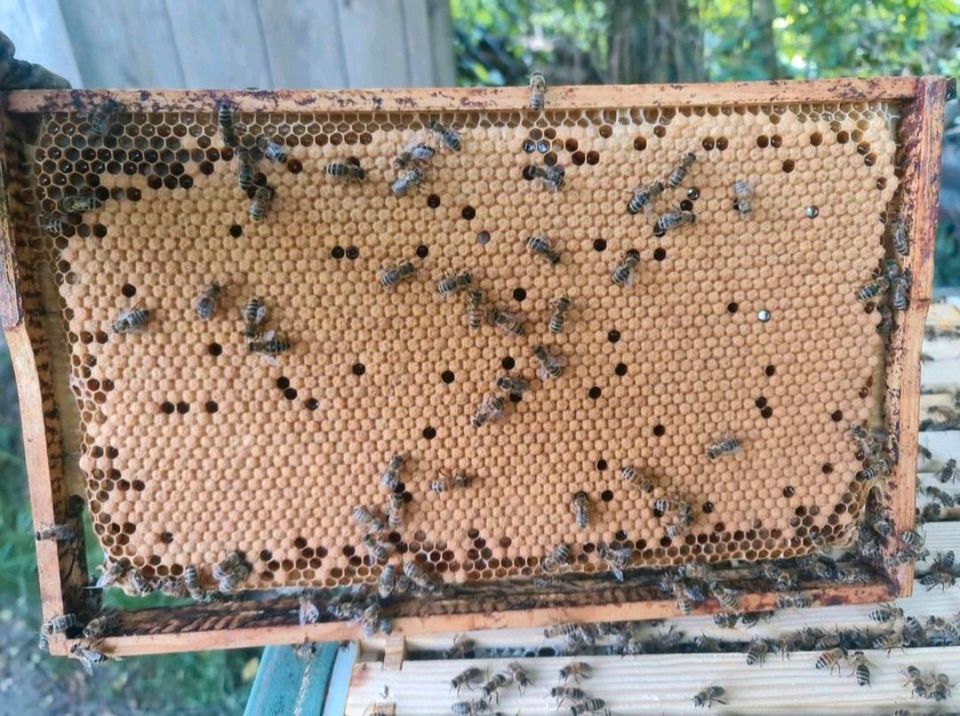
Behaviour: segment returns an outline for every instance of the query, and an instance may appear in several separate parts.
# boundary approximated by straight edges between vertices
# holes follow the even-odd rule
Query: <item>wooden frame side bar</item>
[[[241,111],[304,112],[316,111],[347,112],[391,111],[396,112],[499,110],[522,111],[528,106],[529,91],[526,87],[494,88],[379,89],[327,91],[292,91],[145,90],[137,91],[82,90],[26,90],[9,92],[5,97],[4,109],[11,113],[79,112],[109,97],[119,100],[130,110],[147,112],[212,111],[214,101],[231,100]],[[615,108],[620,107],[688,107],[708,105],[750,105],[774,103],[830,103],[908,100],[917,96],[918,83],[929,80],[913,77],[883,77],[864,79],[840,79],[805,81],[738,82],[713,84],[559,86],[547,88],[547,110]]]

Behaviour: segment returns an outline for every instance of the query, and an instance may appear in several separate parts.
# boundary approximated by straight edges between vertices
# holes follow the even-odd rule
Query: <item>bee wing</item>
[[[549,380],[551,376],[550,376],[549,372],[545,366],[540,366],[537,370],[537,375],[540,380],[545,382]]]
[[[267,319],[269,311],[266,305],[262,305],[258,310],[255,319],[254,324],[257,325],[261,324]]]

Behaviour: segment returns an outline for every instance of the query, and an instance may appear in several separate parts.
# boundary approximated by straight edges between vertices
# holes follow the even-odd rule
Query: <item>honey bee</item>
[[[944,570],[933,570],[919,578],[920,584],[926,587],[929,591],[938,586],[943,590],[952,587],[956,584],[956,577],[952,572]]]
[[[601,714],[601,716],[611,716],[611,712],[606,706],[605,701],[599,698],[592,697],[575,704],[571,707],[571,716],[583,716],[587,714]]]
[[[193,565],[189,565],[184,569],[183,576],[183,583],[191,599],[197,601],[202,599],[204,595],[200,582],[200,574],[198,568]]]
[[[581,529],[587,528],[589,524],[589,498],[585,492],[579,490],[573,497],[571,503],[571,507],[575,517],[575,523]]]
[[[931,698],[927,686],[927,681],[922,675],[921,671],[917,667],[910,665],[903,672],[907,679],[903,684],[912,686],[914,696],[921,698]]]
[[[378,603],[374,602],[366,607],[360,615],[359,622],[365,636],[371,637],[378,631],[383,631],[388,634],[392,631],[392,622],[388,619],[383,619],[381,608]]]
[[[265,158],[274,163],[286,163],[288,159],[288,153],[286,148],[282,145],[264,136],[260,136],[257,143]]]
[[[543,257],[550,265],[557,265],[560,261],[559,253],[553,250],[551,242],[546,236],[540,235],[532,235],[527,237],[525,242],[528,249],[535,254]]]
[[[87,120],[90,125],[89,136],[103,138],[110,134],[118,122],[118,117],[123,107],[118,101],[111,98],[106,100],[92,108],[88,113]]]
[[[655,486],[652,481],[645,477],[641,477],[637,469],[631,465],[623,465],[620,470],[621,477],[627,484],[636,489],[649,493],[653,490]]]
[[[853,668],[853,673],[859,686],[870,686],[871,674],[869,666],[869,662],[865,656],[863,651],[856,650],[850,660],[850,663]]]
[[[41,626],[41,634],[48,636],[64,633],[73,628],[79,626],[79,621],[76,615],[71,612],[51,618]]]
[[[733,185],[733,190],[735,198],[734,202],[734,206],[741,216],[752,212],[752,198],[754,193],[752,188],[749,183],[743,180],[736,180]]]
[[[405,169],[410,166],[419,166],[427,163],[435,155],[435,149],[427,144],[419,143],[415,139],[393,160],[394,167],[398,169]]]
[[[102,572],[95,585],[95,589],[105,589],[114,586],[120,579],[124,577],[130,568],[130,564],[125,560],[120,560],[115,562],[109,562],[102,568]]]
[[[518,691],[522,695],[525,690],[528,686],[532,685],[532,681],[529,676],[528,672],[517,662],[511,662],[506,667],[509,674],[512,676],[513,682],[517,684]]]
[[[211,574],[218,584],[218,590],[222,593],[232,593],[249,577],[250,569],[240,552],[232,552],[214,566]]]
[[[64,524],[54,524],[54,525],[36,530],[34,534],[36,541],[52,540],[58,542],[72,542],[78,540],[80,535],[74,527]]]
[[[135,567],[131,567],[127,572],[125,576],[125,581],[122,588],[127,595],[140,597],[145,596],[153,592],[153,586],[141,570]]]
[[[940,502],[947,507],[952,507],[956,505],[956,500],[953,496],[934,486],[927,486],[924,491],[927,496]]]
[[[741,444],[739,440],[731,436],[725,436],[718,441],[707,448],[706,455],[710,460],[715,460],[724,455],[733,455],[739,452],[741,448]]]
[[[867,467],[861,470],[858,477],[862,481],[869,481],[877,478],[883,475],[889,474],[890,468],[889,462],[884,457],[877,457],[871,461]]]
[[[896,217],[891,223],[891,230],[892,242],[895,249],[900,255],[905,256],[909,255],[909,224],[902,217]]]
[[[394,493],[390,497],[387,519],[388,525],[393,529],[400,529],[403,525],[406,502],[403,495]]]
[[[249,150],[245,149],[237,149],[238,164],[237,173],[239,187],[245,192],[254,185],[255,163]]]
[[[150,319],[152,313],[147,309],[140,308],[137,304],[133,307],[121,311],[117,318],[113,323],[111,327],[112,332],[116,334],[122,334],[142,330],[146,325]]]
[[[500,391],[513,395],[518,395],[522,396],[530,387],[529,382],[521,378],[516,378],[505,375],[496,379],[495,386]]]
[[[470,422],[474,428],[479,428],[488,422],[496,422],[502,419],[505,414],[505,404],[503,399],[499,396],[485,395],[482,399]]]
[[[640,252],[634,249],[631,249],[625,252],[619,264],[613,270],[611,274],[611,279],[614,285],[622,287],[628,287],[632,285],[635,279],[635,270],[640,261]]]
[[[766,659],[769,649],[767,642],[761,639],[754,639],[750,644],[746,653],[746,663],[751,666],[756,665],[762,665]]]
[[[679,163],[673,168],[667,178],[667,184],[669,188],[673,189],[678,187],[683,181],[689,169],[696,160],[695,154],[691,153],[687,153],[681,158]]]
[[[560,679],[565,682],[572,678],[575,682],[579,683],[584,678],[590,678],[591,666],[585,662],[571,662],[559,670]]]
[[[658,232],[665,232],[687,225],[695,223],[696,218],[693,212],[685,210],[675,212],[668,212],[660,216],[657,221],[655,227]]]
[[[544,632],[544,639],[552,639],[560,637],[567,637],[576,633],[583,629],[581,625],[570,623],[563,623],[545,627]]]
[[[62,197],[60,201],[60,208],[63,212],[81,214],[88,211],[95,211],[101,207],[102,203],[93,193],[88,191]]]
[[[898,632],[888,632],[875,637],[872,643],[872,647],[876,649],[883,649],[887,651],[888,656],[895,649],[899,649],[903,650],[904,646],[904,642],[902,634]]]
[[[421,567],[414,562],[405,562],[403,565],[403,574],[414,583],[418,589],[431,593],[438,591],[438,586],[427,574]]]
[[[571,300],[564,295],[553,300],[550,305],[552,311],[549,323],[549,331],[553,334],[558,334],[562,332],[566,320],[566,316],[572,304]]]
[[[84,627],[83,632],[84,637],[92,640],[104,638],[118,628],[120,622],[118,613],[111,611],[107,611],[90,620]]]
[[[718,601],[724,608],[733,611],[740,609],[740,599],[741,591],[713,583],[711,586],[711,591]]]
[[[486,317],[489,323],[499,328],[505,333],[513,337],[519,337],[525,335],[525,329],[523,325],[521,316],[518,314],[503,312],[496,308],[492,308],[487,311]]]
[[[238,143],[234,119],[234,111],[232,105],[227,102],[219,102],[217,105],[217,115],[218,123],[224,145],[230,147],[237,147]]]
[[[391,192],[398,198],[406,195],[413,189],[419,186],[422,181],[424,175],[423,171],[418,165],[413,168],[403,172],[390,184]]]
[[[299,605],[298,614],[299,624],[302,626],[309,624],[317,623],[320,619],[321,613],[314,594],[308,591],[305,591],[300,594],[298,599]]]
[[[391,491],[397,489],[400,481],[399,476],[405,462],[405,456],[401,454],[395,454],[390,459],[387,466],[381,476],[380,481],[381,485]]]
[[[645,215],[649,215],[652,206],[655,201],[663,192],[665,188],[663,183],[658,180],[645,187],[642,186],[635,189],[632,196],[627,205],[628,214],[635,215],[643,210]]]
[[[558,686],[552,688],[550,692],[550,696],[557,699],[558,707],[566,701],[573,703],[578,703],[584,701],[588,696],[586,692],[579,688],[575,687]]]
[[[802,593],[787,594],[779,595],[776,604],[776,609],[797,608],[807,608],[811,606],[812,600],[809,595]]]
[[[268,310],[265,304],[257,297],[252,297],[241,310],[241,314],[245,324],[245,328],[242,334],[247,338],[255,338],[258,334],[258,327],[264,323],[268,315]]]
[[[540,379],[545,382],[549,380],[556,379],[562,375],[565,364],[565,360],[560,356],[556,356],[552,354],[542,345],[537,345],[533,350],[534,357],[538,364],[537,374]]]
[[[878,276],[859,289],[856,294],[858,301],[865,302],[875,298],[888,288],[889,284],[885,276]]]
[[[63,232],[64,225],[62,219],[55,215],[47,213],[40,213],[37,220],[39,227],[44,231],[51,234],[59,234]]]
[[[362,183],[365,178],[365,171],[360,165],[349,162],[330,162],[325,167],[325,174],[330,177],[336,180],[348,180],[357,183]]]
[[[356,506],[353,510],[352,514],[354,519],[360,526],[364,528],[367,533],[379,533],[385,530],[384,522],[379,517],[364,506]]]
[[[724,704],[728,703],[721,698],[725,695],[725,691],[722,687],[716,686],[709,686],[696,694],[693,698],[694,705],[698,708],[711,708],[714,703]]]
[[[436,493],[441,493],[447,491],[449,486],[449,482],[445,475],[440,478],[431,482],[430,487],[431,492]]]
[[[158,591],[165,596],[173,598],[182,598],[188,595],[183,578],[169,575],[158,580]]]
[[[795,574],[791,570],[768,563],[764,563],[761,568],[761,572],[765,578],[772,582],[775,588],[779,591],[789,591],[795,588],[797,583],[797,579]]]
[[[891,310],[888,306],[882,304],[877,307],[877,311],[881,318],[880,322],[876,326],[876,332],[882,336],[888,336],[893,334],[897,327],[897,325]]]
[[[88,674],[92,676],[94,667],[106,662],[108,658],[105,654],[95,648],[95,643],[90,643],[85,645],[81,642],[77,642],[71,646],[70,653],[72,658],[79,660]]]
[[[489,712],[490,708],[489,703],[483,699],[467,702],[460,702],[454,703],[451,707],[452,713],[456,716],[479,716],[484,713]]]
[[[629,566],[633,558],[634,550],[628,547],[627,548],[613,549],[602,545],[598,550],[598,556],[610,569],[615,579],[619,582],[623,582],[624,578],[623,570]]]
[[[499,690],[511,683],[512,679],[512,675],[506,671],[499,671],[487,680],[481,688],[485,700],[494,697],[499,703]]]
[[[468,288],[473,283],[473,276],[468,272],[457,273],[446,275],[437,282],[437,291],[442,298],[446,299]]]
[[[268,331],[263,336],[248,343],[248,349],[250,353],[259,353],[270,357],[275,356],[288,351],[293,345],[288,339],[279,337],[272,331]]]
[[[476,330],[480,328],[483,320],[483,312],[482,308],[483,300],[483,295],[481,291],[476,289],[468,292],[467,297],[467,322],[469,328]]]
[[[891,604],[880,604],[877,608],[870,612],[869,618],[878,623],[885,623],[902,619],[904,614],[902,609]]]
[[[404,261],[398,264],[381,269],[378,273],[378,281],[385,290],[390,291],[395,290],[402,281],[411,279],[417,270],[411,261]]]
[[[218,301],[222,291],[222,288],[218,282],[211,282],[204,290],[195,301],[195,310],[197,315],[200,320],[205,321],[209,320],[214,314],[217,308]]]
[[[951,458],[947,460],[943,468],[937,473],[937,477],[940,482],[944,484],[948,482],[953,482],[960,481],[960,472],[956,459]]]
[[[531,174],[535,178],[539,179],[544,187],[552,193],[559,191],[563,186],[565,182],[565,170],[561,165],[557,164],[552,166],[532,166]]]
[[[542,561],[542,566],[545,571],[554,571],[570,563],[572,559],[572,551],[568,545],[562,543],[555,546],[548,556]]]
[[[477,667],[469,667],[452,678],[450,688],[455,691],[459,695],[461,688],[466,687],[472,690],[474,684],[480,684],[485,680],[486,676],[484,672]]]
[[[530,109],[538,111],[544,109],[545,100],[546,82],[545,77],[542,72],[535,71],[530,75],[529,82],[530,94],[529,105]]]
[[[911,275],[908,269],[905,272],[899,275],[891,282],[890,301],[892,307],[896,310],[901,311],[905,311],[909,304],[909,294],[911,283]]]
[[[904,544],[917,551],[922,550],[924,546],[925,540],[923,536],[914,530],[903,530],[899,536],[900,539]]]
[[[256,188],[248,210],[249,216],[256,221],[262,221],[265,217],[268,210],[272,202],[275,192],[273,188],[263,185]]]
[[[427,129],[434,134],[440,145],[452,151],[457,152],[461,151],[461,142],[459,134],[453,129],[444,125],[437,121],[430,121],[427,125]]]

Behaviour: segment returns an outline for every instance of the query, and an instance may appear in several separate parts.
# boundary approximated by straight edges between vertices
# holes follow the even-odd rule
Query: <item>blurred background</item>
[[[543,70],[551,84],[690,82],[915,74],[960,74],[960,3],[956,0],[717,0],[133,0],[0,0],[0,29],[16,44],[18,58],[39,63],[81,88],[316,88],[525,84],[531,69]],[[240,714],[258,665],[257,649],[142,658],[112,663],[91,678],[74,662],[48,657],[36,649],[40,609],[14,380],[6,348],[0,345],[0,714],[173,714]],[[956,101],[948,105],[934,292],[956,294],[960,289],[960,126]],[[100,562],[92,547],[91,564]]]

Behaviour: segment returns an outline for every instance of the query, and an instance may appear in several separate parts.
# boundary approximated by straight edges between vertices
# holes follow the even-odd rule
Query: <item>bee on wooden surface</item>
[[[901,256],[905,256],[909,255],[909,224],[902,217],[896,217],[891,223],[891,232],[892,242],[895,249]]]
[[[579,683],[583,678],[590,678],[591,667],[587,662],[570,662],[559,670],[559,676],[562,681],[567,682],[572,678],[575,682]]]
[[[645,215],[649,215],[652,206],[655,201],[663,192],[665,188],[663,183],[658,180],[645,187],[642,186],[635,189],[632,196],[627,205],[628,214],[635,215],[641,211],[644,211]]]
[[[721,439],[707,448],[706,453],[707,458],[711,460],[719,459],[721,456],[732,455],[739,453],[741,446],[741,442],[737,439],[731,436],[726,436]]]
[[[566,637],[576,633],[583,629],[583,626],[575,623],[561,623],[546,627],[543,632],[545,639],[550,639]]]
[[[248,349],[250,353],[258,353],[270,357],[289,351],[293,344],[287,338],[278,337],[274,331],[267,331],[263,336],[248,343]]]
[[[876,635],[870,645],[875,649],[882,649],[887,651],[888,656],[893,650],[898,649],[903,650],[905,645],[903,636],[900,632],[892,631]]]
[[[519,314],[504,312],[494,307],[488,310],[486,314],[486,319],[490,324],[499,328],[508,335],[514,337],[520,337],[525,335],[525,329],[522,322],[522,318]]]
[[[573,704],[584,701],[588,697],[588,693],[577,687],[558,686],[552,688],[550,692],[550,696],[556,699],[558,707],[568,700]]]
[[[571,501],[571,508],[574,514],[576,525],[581,529],[587,528],[589,524],[589,498],[585,492],[581,491],[575,494]]]
[[[318,652],[317,644],[314,642],[305,641],[294,646],[294,654],[297,660],[301,662],[307,662],[313,659]]]
[[[217,106],[217,116],[219,128],[224,145],[232,148],[237,146],[239,142],[236,131],[233,106],[227,102],[219,102]]]
[[[544,258],[550,265],[557,265],[560,261],[560,254],[554,250],[550,241],[545,235],[531,235],[526,238],[525,243],[528,249],[535,254]]]
[[[696,160],[695,154],[691,153],[687,153],[681,158],[679,162],[671,171],[667,178],[667,184],[670,189],[677,188],[683,181],[689,169]]]
[[[931,680],[933,687],[933,700],[938,702],[947,700],[952,692],[950,679],[945,673],[935,673],[931,672]]]
[[[437,591],[439,587],[421,567],[413,562],[405,562],[403,565],[403,572],[417,587],[417,588],[430,593]]]
[[[70,653],[72,658],[79,660],[88,674],[93,676],[93,668],[108,661],[108,657],[102,652],[95,648],[96,642],[92,642],[85,644],[82,642],[77,642],[71,646]]]
[[[37,222],[39,227],[44,231],[50,234],[59,234],[63,232],[64,227],[63,220],[58,216],[47,213],[42,213],[38,215]]]
[[[545,99],[546,83],[545,76],[540,71],[535,71],[530,75],[529,82],[530,95],[529,102],[530,109],[538,111],[544,109]]]
[[[768,654],[769,648],[767,642],[761,639],[756,639],[751,641],[746,653],[746,663],[751,666],[756,665],[762,665]]]
[[[725,695],[725,691],[722,687],[716,686],[709,686],[696,694],[693,698],[694,705],[699,708],[712,708],[714,703],[724,704],[728,703],[721,698]]]
[[[677,574],[681,577],[688,579],[707,582],[710,577],[710,568],[708,564],[698,561],[693,561],[679,565],[676,569]]]
[[[744,180],[736,180],[733,185],[734,199],[734,207],[741,216],[748,214],[752,212],[752,200],[754,193],[753,189],[749,183]]]
[[[869,613],[869,618],[878,623],[885,623],[902,619],[904,614],[902,609],[891,604],[880,604],[878,607]]]
[[[214,566],[211,574],[218,584],[218,590],[222,593],[230,593],[234,591],[246,580],[250,573],[250,569],[239,552],[232,552]]]
[[[424,173],[421,167],[417,166],[409,170],[403,172],[390,184],[391,192],[398,198],[406,195],[412,190],[419,187],[423,179]]]
[[[34,532],[34,536],[36,541],[52,540],[58,542],[73,542],[79,539],[79,533],[75,527],[64,524],[55,524],[48,527],[44,527]]]
[[[599,714],[602,716],[611,716],[611,712],[603,699],[592,697],[572,705],[571,710],[571,716],[584,716],[587,714]]]
[[[480,699],[468,702],[459,702],[455,703],[451,706],[451,710],[454,716],[479,716],[490,711],[490,704],[484,699]]]
[[[946,552],[938,552],[932,561],[930,569],[935,570],[943,570],[950,571],[953,569],[955,562],[955,553],[952,549]]]
[[[238,186],[245,192],[249,189],[254,186],[255,168],[255,162],[249,150],[245,149],[238,149],[237,152],[238,165],[237,170]]]
[[[505,375],[497,378],[495,382],[495,387],[499,390],[505,393],[522,396],[530,387],[529,382],[521,378],[515,378],[511,376]]]
[[[130,596],[135,596],[140,597],[145,596],[153,592],[153,587],[149,579],[145,576],[141,570],[135,567],[131,567],[127,572],[122,587],[123,591]]]
[[[673,583],[673,594],[678,610],[685,616],[689,616],[692,612],[695,606],[694,602],[690,599],[688,594],[683,585],[679,582]]]
[[[446,275],[437,282],[437,291],[442,298],[446,299],[468,288],[473,283],[473,276],[468,272],[457,273]]]
[[[119,115],[123,108],[119,102],[111,98],[104,101],[95,106],[88,112],[87,119],[90,126],[89,136],[102,138],[108,136],[112,131],[118,122]]]
[[[70,213],[81,214],[88,211],[94,211],[102,207],[102,203],[91,191],[86,191],[80,193],[69,195],[62,197],[59,203],[60,209],[66,213]]]
[[[612,284],[622,287],[628,287],[632,285],[635,279],[636,269],[640,261],[640,252],[634,249],[630,249],[624,253],[619,264],[617,264],[611,273]]]
[[[466,687],[472,690],[474,684],[480,685],[485,680],[486,676],[484,672],[479,667],[469,667],[452,678],[450,688],[455,691],[459,695],[461,688]]]
[[[911,665],[906,667],[903,673],[907,678],[903,686],[910,685],[913,689],[913,695],[922,698],[929,698],[925,680],[921,671],[916,667]]]
[[[546,190],[552,193],[559,191],[563,186],[565,182],[565,170],[562,165],[558,164],[551,166],[545,166],[530,165],[530,175],[534,178],[539,180]]]
[[[889,283],[884,276],[878,276],[861,287],[857,292],[856,296],[859,301],[864,302],[874,299],[889,287]]]
[[[710,590],[713,595],[718,601],[723,608],[733,611],[740,609],[740,603],[741,591],[715,583],[711,583]]]
[[[956,459],[951,458],[947,460],[945,465],[937,474],[937,478],[941,483],[954,482],[960,481],[960,470]]]
[[[299,607],[298,612],[299,624],[302,626],[309,624],[317,623],[321,615],[321,611],[316,600],[316,596],[311,592],[305,591],[300,594],[298,599]]]
[[[797,583],[797,577],[790,569],[779,567],[770,563],[763,563],[761,567],[761,574],[768,580],[773,583],[774,587],[779,591],[789,591],[795,588]]]
[[[698,652],[705,653],[719,653],[722,649],[722,642],[718,639],[701,634],[697,636],[692,640],[692,644]]]
[[[956,576],[949,571],[943,570],[932,570],[920,577],[919,581],[929,591],[938,586],[945,590],[950,587],[953,587],[956,583]]]
[[[910,529],[901,531],[899,538],[901,542],[915,551],[919,551],[924,548],[925,538],[919,533],[914,530],[908,530]]]
[[[947,507],[953,507],[956,503],[956,499],[950,494],[943,491],[935,486],[927,486],[924,490],[925,494],[930,498],[938,501]]]
[[[891,282],[890,295],[890,302],[893,309],[900,311],[905,311],[909,304],[909,294],[911,283],[911,275],[909,269],[904,272]]]
[[[148,309],[140,308],[138,304],[128,309],[122,310],[111,326],[112,332],[116,334],[123,334],[142,330],[150,320],[151,313]]]
[[[359,184],[363,182],[366,175],[365,171],[358,163],[334,161],[325,166],[325,174],[332,179],[338,181],[351,181]]]
[[[509,671],[498,671],[482,685],[481,690],[485,699],[494,698],[499,702],[499,690],[511,683],[513,679]]]
[[[41,627],[41,634],[48,636],[62,634],[75,627],[79,626],[79,620],[75,614],[71,613],[67,613],[62,615],[56,616],[45,622]]]
[[[263,185],[256,188],[250,203],[248,212],[250,217],[256,221],[262,221],[265,217],[269,209],[275,194],[275,190],[269,186]]]
[[[215,313],[220,296],[222,292],[222,288],[219,283],[214,281],[209,284],[198,297],[195,302],[195,310],[197,315],[200,320],[205,321],[209,320]]]
[[[124,577],[130,568],[130,563],[126,560],[122,559],[115,562],[107,562],[101,569],[101,574],[96,583],[94,588],[99,589],[105,589],[114,586],[118,581]]]
[[[562,332],[565,324],[567,314],[572,304],[571,300],[566,296],[562,296],[555,299],[549,304],[552,311],[549,322],[549,331],[553,334],[558,334]]]
[[[451,648],[444,652],[444,659],[461,659],[468,658],[474,650],[475,645],[473,641],[464,634],[458,634],[454,636]]]
[[[546,381],[559,378],[562,374],[565,363],[564,359],[560,356],[556,356],[552,354],[542,345],[537,345],[533,350],[534,357],[538,364],[537,376],[543,381]]]
[[[258,139],[257,144],[263,153],[263,156],[271,162],[283,164],[288,161],[288,153],[286,147],[279,143],[261,135]]]
[[[924,628],[925,636],[930,643],[935,646],[953,646],[960,645],[960,618],[956,624],[941,617],[929,616],[926,621]]]
[[[259,332],[259,328],[265,321],[268,315],[268,309],[264,303],[257,297],[252,297],[241,310],[241,313],[245,326],[243,333],[244,337],[249,338],[253,338],[257,336]]]
[[[787,594],[779,595],[776,604],[776,609],[797,608],[807,608],[811,606],[812,600],[809,595],[802,593]]]
[[[402,152],[395,157],[393,164],[396,169],[405,169],[412,166],[417,167],[425,164],[431,160],[435,153],[435,149],[427,144],[419,143],[414,139],[406,147]]]
[[[382,287],[388,291],[394,291],[401,282],[411,279],[416,274],[416,268],[411,261],[403,261],[403,262],[383,268],[378,272],[377,277],[378,281]]]
[[[507,665],[506,669],[517,686],[519,693],[522,695],[526,688],[533,685],[528,673],[519,662],[511,662]]]
[[[118,628],[120,622],[118,613],[113,611],[108,611],[100,614],[88,622],[84,627],[83,632],[83,636],[88,639],[101,639],[109,635]]]
[[[684,210],[673,212],[668,212],[660,216],[655,224],[657,232],[666,232],[687,225],[695,223],[696,217],[693,212]]]
[[[392,623],[388,620],[384,621],[381,608],[378,603],[375,602],[365,607],[358,620],[365,636],[372,637],[377,631],[382,630],[388,633],[392,630]]]
[[[467,322],[469,329],[476,330],[481,327],[483,319],[483,293],[479,290],[475,289],[468,292],[467,297]]]
[[[430,121],[426,126],[429,131],[433,133],[438,141],[439,145],[445,147],[451,151],[458,152],[461,150],[461,140],[457,131],[437,121]]]
[[[822,652],[819,656],[815,664],[816,669],[829,669],[831,674],[835,668],[840,673],[842,661],[846,659],[846,651],[840,647],[836,647]]]
[[[189,565],[184,569],[183,576],[184,585],[190,597],[195,600],[203,599],[204,593],[200,583],[200,574],[198,568],[193,565]]]

